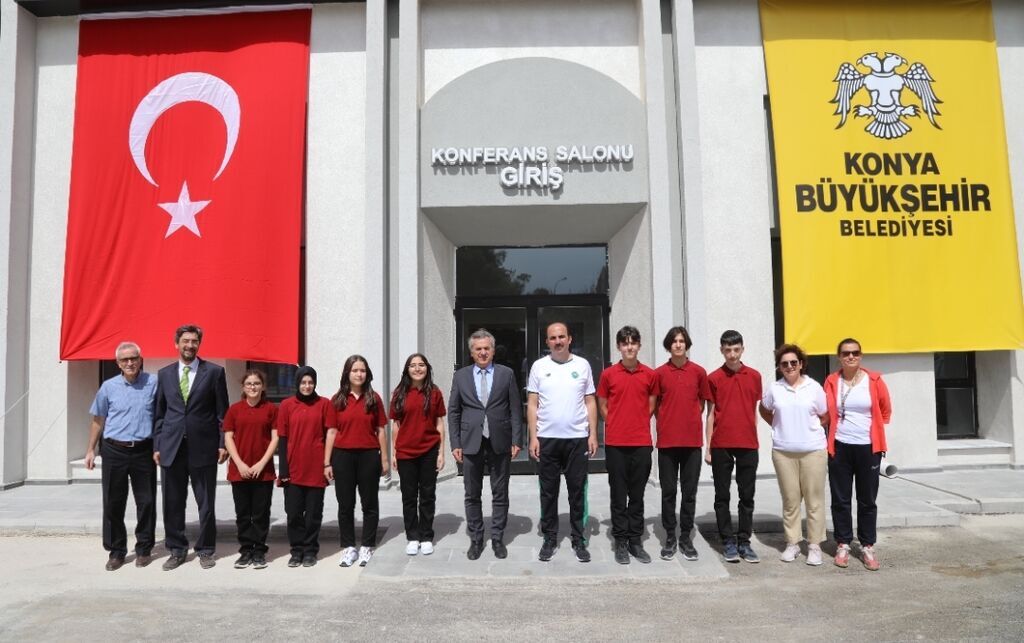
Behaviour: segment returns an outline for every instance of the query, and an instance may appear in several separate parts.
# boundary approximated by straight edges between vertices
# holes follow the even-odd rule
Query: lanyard
[[[846,380],[840,376],[840,380],[841,406],[839,415],[839,419],[841,422],[845,420],[845,407],[846,401],[850,393],[859,382],[861,371],[858,371],[857,375],[855,375],[852,385],[847,385],[845,393],[842,390]]]

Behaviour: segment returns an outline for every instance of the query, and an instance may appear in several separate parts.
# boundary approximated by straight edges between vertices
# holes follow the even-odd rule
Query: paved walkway
[[[541,541],[538,531],[539,509],[537,479],[533,476],[513,476],[510,486],[510,517],[505,539],[510,554],[507,560],[497,561],[488,547],[479,561],[467,561],[465,553],[470,541],[465,533],[462,481],[455,476],[438,484],[435,550],[433,556],[405,556],[400,492],[395,485],[381,491],[381,519],[378,550],[371,565],[362,571],[369,577],[390,581],[414,577],[495,576],[669,577],[680,580],[707,580],[727,576],[719,555],[713,508],[713,489],[703,482],[698,492],[696,546],[700,554],[700,561],[660,560],[658,554],[664,535],[660,522],[660,490],[654,486],[647,487],[645,547],[655,560],[650,564],[616,565],[612,559],[607,478],[603,475],[590,476],[588,530],[593,563],[577,563],[568,544],[568,519],[563,487],[561,523],[561,547],[549,564],[536,560]],[[879,494],[878,528],[958,526],[961,513],[1024,513],[1024,471],[997,469],[899,475],[892,479],[882,478]],[[68,485],[26,485],[0,492],[0,535],[101,534],[101,487],[93,482]],[[757,533],[781,532],[781,498],[774,478],[757,480],[754,548],[764,557],[776,557],[777,551],[757,540]],[[217,509],[221,556],[231,556],[235,550],[232,497],[225,483],[218,490]],[[337,556],[337,502],[329,489],[326,501],[321,557],[333,563]],[[274,493],[271,540],[286,541],[283,495]],[[195,532],[197,517],[194,502],[188,502],[189,531]],[[134,508],[129,501],[128,517],[129,531],[134,527]],[[272,566],[285,566],[285,555],[273,559]],[[485,490],[485,515],[490,502]],[[162,524],[158,521],[158,539],[162,537]]]

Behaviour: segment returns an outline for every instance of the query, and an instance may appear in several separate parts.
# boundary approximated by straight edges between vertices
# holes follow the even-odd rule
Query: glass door
[[[459,367],[473,363],[468,348],[468,339],[472,333],[481,328],[485,329],[495,337],[495,349],[494,362],[509,367],[516,375],[517,382],[521,390],[525,387],[530,365],[527,350],[527,309],[523,307],[491,307],[489,308],[462,308],[461,315],[460,347],[457,353],[460,357]]]
[[[463,246],[456,250],[456,292],[455,315],[457,330],[456,369],[472,363],[467,344],[469,336],[479,328],[486,328],[496,339],[495,362],[513,369],[522,393],[524,423],[526,417],[527,385],[530,368],[535,360],[547,354],[546,329],[551,322],[566,323],[573,338],[572,352],[590,363],[596,381],[606,363],[609,347],[607,328],[609,310],[607,248],[602,245],[589,246],[531,247]],[[535,467],[527,454],[528,434],[524,429],[522,451],[512,464],[512,473],[535,473]],[[599,454],[591,462],[591,471],[604,471],[603,426],[599,424]]]

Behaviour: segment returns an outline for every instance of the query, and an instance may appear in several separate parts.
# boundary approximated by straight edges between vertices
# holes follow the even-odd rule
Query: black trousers
[[[363,521],[361,545],[367,547],[375,547],[379,516],[379,502],[378,495],[381,472],[381,454],[379,449],[347,449],[333,448],[331,462],[335,477],[335,490],[338,503],[338,516],[340,543],[342,549],[355,546],[355,521],[354,517],[356,490],[358,489]]]
[[[612,534],[616,542],[627,541],[631,544],[640,545],[644,528],[644,494],[652,466],[652,446],[606,446],[605,453],[610,495]]]
[[[291,555],[300,555],[311,554],[315,556],[319,551],[319,535],[322,523],[325,491],[324,487],[311,487],[298,485],[291,483],[284,486],[285,507],[287,518],[287,529]]]
[[[485,466],[489,467],[490,475],[492,508],[490,536],[492,540],[503,541],[503,534],[507,524],[509,504],[508,488],[511,457],[510,451],[499,454],[494,452],[488,438],[482,438],[478,453],[463,455],[463,478],[465,494],[464,501],[468,533],[472,542],[484,541],[484,530],[482,508],[482,495],[483,477]]]
[[[855,445],[847,444],[835,440],[835,455],[828,458],[828,467],[835,540],[839,544],[851,544],[853,537],[852,512],[851,508],[853,491],[855,485],[857,500],[857,536],[861,545],[874,545],[876,541],[877,509],[876,501],[879,484],[881,453],[872,453],[872,445]]]
[[[215,506],[217,464],[198,467],[190,466],[188,462],[188,440],[184,438],[172,464],[168,466],[161,465],[163,476],[162,484],[163,514],[166,547],[175,555],[183,556],[187,553],[189,545],[185,532],[185,511],[189,483],[191,483],[194,498],[198,506],[199,516],[199,532],[195,545],[195,552],[204,555],[213,555],[216,545],[216,529]]]
[[[558,510],[561,476],[565,476],[570,512],[570,526],[572,543],[586,543],[584,519],[586,508],[586,491],[588,464],[587,438],[539,438],[540,456],[537,467],[540,486],[541,512],[540,525],[545,539],[557,539],[559,515]]]
[[[733,541],[740,545],[749,545],[752,531],[756,474],[759,458],[757,449],[737,448],[711,448],[711,461],[715,492],[714,506],[719,534],[723,543]],[[730,510],[730,488],[734,468],[739,499],[738,506],[738,530],[734,532]]]
[[[397,465],[400,478],[400,488],[402,496],[404,525],[407,541],[433,542],[434,536],[433,523],[435,512],[437,475],[437,460],[440,446],[436,445],[427,452],[414,458],[397,460]]]
[[[156,466],[153,460],[152,440],[141,442],[130,448],[110,443],[104,440],[100,444],[103,505],[103,546],[111,555],[123,558],[127,553],[127,533],[124,520],[130,484],[136,507],[135,553],[149,555],[155,542],[156,508]]]
[[[689,538],[694,525],[696,505],[696,494],[703,460],[701,447],[671,447],[658,449],[659,478],[662,495],[662,524],[669,538],[675,538],[677,525],[676,508],[677,488],[681,493],[678,519],[679,535],[683,538]]]
[[[266,542],[269,530],[273,489],[274,481],[241,481],[232,483],[232,492],[236,514],[237,535],[240,553],[266,553],[268,549]]]

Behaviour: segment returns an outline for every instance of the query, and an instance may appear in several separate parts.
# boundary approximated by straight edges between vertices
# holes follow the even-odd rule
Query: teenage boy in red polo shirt
[[[696,496],[703,457],[704,435],[703,415],[706,402],[710,397],[707,374],[704,368],[689,359],[687,353],[693,343],[685,326],[675,326],[668,330],[662,345],[670,355],[669,360],[656,369],[660,391],[656,412],[658,463],[662,502],[662,524],[666,533],[666,540],[661,552],[661,559],[672,560],[676,549],[677,518],[676,513],[677,490],[682,493],[678,507],[678,549],[685,560],[698,560],[698,553],[691,540],[696,507]]]
[[[621,357],[620,361],[602,372],[597,392],[599,410],[606,423],[605,432],[606,457],[611,503],[612,534],[615,540],[615,561],[621,564],[629,564],[631,555],[642,563],[651,563],[651,558],[643,548],[641,542],[644,519],[644,493],[651,470],[652,441],[650,427],[650,418],[654,411],[659,390],[657,377],[652,369],[639,362],[637,355],[641,345],[640,333],[635,327],[625,326],[616,333],[616,341]]]
[[[760,559],[750,546],[758,454],[757,422],[755,411],[762,394],[761,376],[757,371],[744,365],[741,360],[744,349],[742,335],[734,330],[727,330],[721,335],[720,348],[726,362],[708,376],[710,395],[706,426],[709,448],[704,460],[711,464],[715,491],[714,508],[725,561],[738,562],[741,557],[748,562],[757,563]],[[730,486],[734,467],[739,498],[738,507],[738,530],[734,532],[730,512]]]

